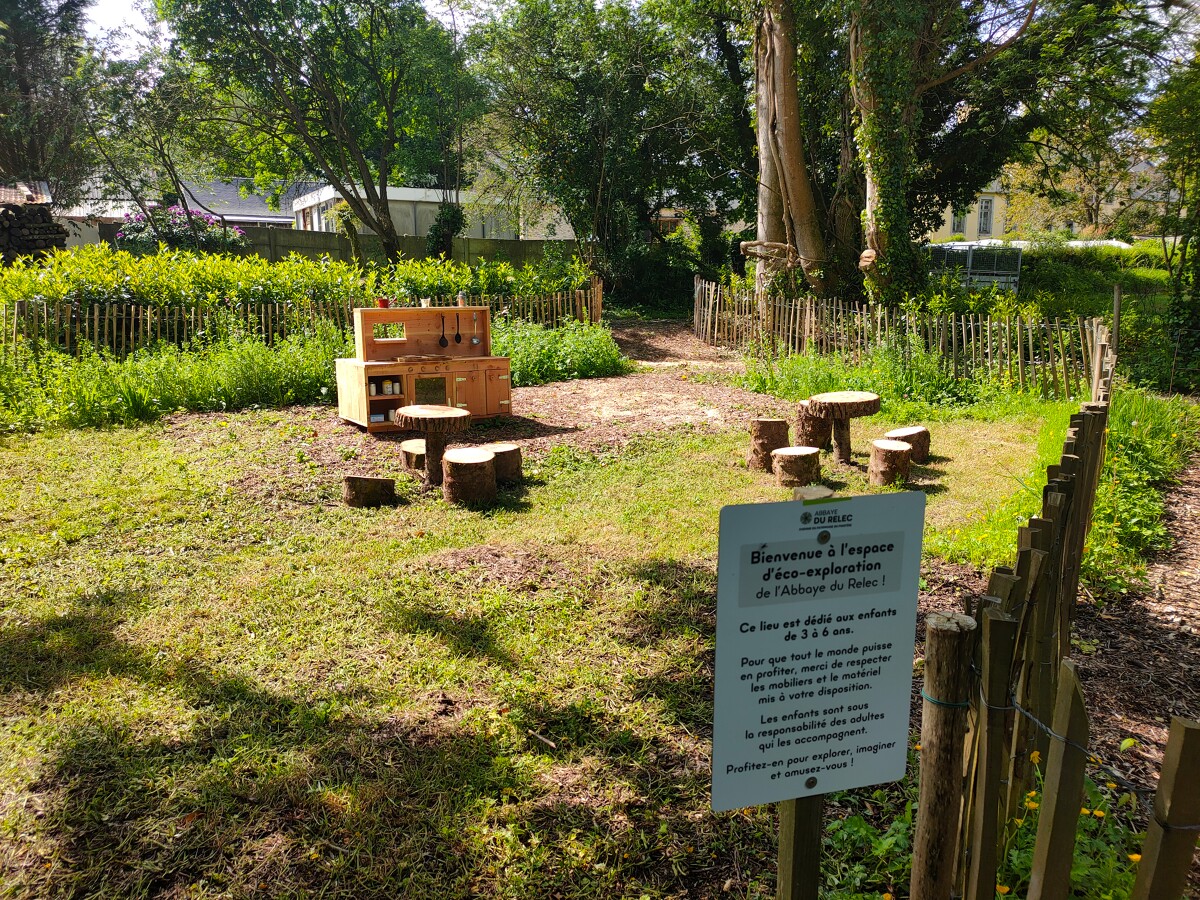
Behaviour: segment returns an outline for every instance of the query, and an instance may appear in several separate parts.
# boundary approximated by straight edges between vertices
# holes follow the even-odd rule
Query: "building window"
[[[985,235],[990,235],[992,231],[993,199],[981,199],[979,202],[979,225],[978,232],[980,236]]]
[[[966,228],[966,217],[965,213],[955,213],[952,217],[951,231],[955,234],[965,234]]]

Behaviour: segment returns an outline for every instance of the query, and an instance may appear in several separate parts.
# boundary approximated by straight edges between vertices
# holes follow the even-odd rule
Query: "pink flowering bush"
[[[174,249],[184,249],[211,252],[225,252],[249,247],[249,242],[242,230],[234,226],[224,226],[219,218],[198,210],[185,211],[180,205],[152,209],[148,215],[141,212],[125,215],[125,221],[116,237],[117,247],[138,254],[157,252],[160,243]]]

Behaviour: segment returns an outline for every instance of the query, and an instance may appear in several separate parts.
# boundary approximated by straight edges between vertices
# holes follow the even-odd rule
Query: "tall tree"
[[[561,209],[578,237],[596,252],[595,263],[618,284],[627,277],[634,259],[654,240],[654,218],[665,206],[721,215],[744,203],[750,183],[745,172],[745,87],[730,77],[727,61],[698,47],[703,44],[671,30],[677,21],[621,0],[521,0],[480,29],[476,65],[490,92],[491,108],[478,139],[488,150],[494,175]]]
[[[159,7],[177,35],[177,45],[202,66],[210,89],[226,97],[227,117],[239,127],[244,146],[262,177],[271,181],[308,172],[328,180],[364,225],[378,234],[387,258],[399,258],[399,239],[387,198],[388,185],[446,186],[446,156],[454,152],[457,123],[451,111],[467,109],[452,99],[471,92],[471,83],[460,67],[451,33],[412,0],[161,0]]]
[[[90,159],[80,149],[83,127],[83,83],[76,72],[84,51],[84,19],[92,0],[1,0],[0,5],[0,179],[48,182],[56,207],[74,206],[90,170]]]

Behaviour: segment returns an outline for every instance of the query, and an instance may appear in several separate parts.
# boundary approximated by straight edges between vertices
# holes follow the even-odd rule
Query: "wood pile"
[[[66,228],[53,220],[48,206],[34,205],[2,204],[0,208],[0,259],[4,265],[10,265],[19,256],[34,256],[47,254],[56,248],[65,248],[67,237]]]

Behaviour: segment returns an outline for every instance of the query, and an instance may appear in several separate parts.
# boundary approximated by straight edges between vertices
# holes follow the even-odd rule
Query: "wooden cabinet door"
[[[509,415],[511,411],[511,396],[510,371],[507,365],[502,367],[487,368],[486,373],[486,407],[488,415]]]
[[[455,385],[455,407],[468,410],[473,416],[483,416],[487,414],[486,391],[484,374],[479,368],[468,371],[459,371],[453,373]]]

